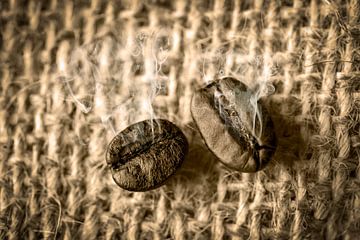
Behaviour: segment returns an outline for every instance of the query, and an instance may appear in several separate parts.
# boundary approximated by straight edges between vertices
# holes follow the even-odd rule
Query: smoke
[[[198,41],[196,45],[197,47],[197,54],[193,56],[193,61],[198,62],[198,71],[200,75],[199,82],[201,86],[206,85],[217,79],[227,77],[232,77],[244,83],[249,87],[248,91],[239,93],[239,89],[229,89],[227,95],[232,100],[228,101],[233,104],[232,108],[238,109],[238,113],[243,113],[243,121],[252,123],[249,129],[255,137],[260,138],[263,130],[263,125],[260,107],[258,105],[259,100],[268,96],[274,93],[275,89],[270,79],[277,74],[277,66],[272,57],[268,54],[261,55],[261,50],[258,55],[249,54],[250,50],[246,48],[246,44],[240,49],[237,44],[244,43],[240,33],[227,41],[221,41],[218,39],[205,38]],[[214,99],[221,97],[218,92],[215,92]],[[248,119],[250,115],[252,120]]]
[[[168,76],[163,73],[163,67],[168,58],[172,42],[167,30],[161,29],[151,32],[141,32],[130,36],[116,37],[110,34],[97,39],[90,43],[77,46],[69,50],[68,58],[58,62],[58,78],[63,84],[63,91],[66,98],[74,103],[77,108],[85,115],[90,114],[96,117],[106,130],[110,131],[114,135],[132,123],[147,119],[153,120],[159,117],[154,106],[154,101],[157,96],[166,94],[168,82]]]
[[[261,113],[257,104],[259,99],[272,93],[274,89],[269,80],[272,73],[272,65],[271,58],[251,57],[247,56],[245,50],[240,50],[235,46],[241,39],[237,36],[225,42],[217,41],[212,42],[211,38],[201,39],[189,46],[181,46],[181,37],[166,29],[155,29],[151,31],[134,33],[124,36],[117,36],[110,34],[100,37],[89,43],[73,47],[70,51],[69,58],[65,61],[58,63],[59,77],[63,84],[65,96],[76,105],[79,110],[85,114],[90,114],[97,117],[103,126],[114,135],[121,130],[133,123],[146,119],[153,120],[160,117],[170,117],[166,111],[166,96],[177,94],[176,85],[179,85],[179,79],[171,80],[169,72],[171,67],[179,68],[177,59],[182,57],[187,67],[181,71],[186,74],[181,78],[191,77],[200,85],[207,84],[213,80],[228,76],[235,78],[249,86],[252,91],[249,104],[252,108],[252,129],[255,133],[256,122],[260,122],[260,129],[262,128]],[[173,56],[173,49],[182,49],[184,56]],[[243,107],[245,103],[239,103]]]

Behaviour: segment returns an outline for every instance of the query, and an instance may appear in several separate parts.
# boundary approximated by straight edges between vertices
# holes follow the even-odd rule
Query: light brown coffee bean
[[[160,119],[142,121],[131,125],[121,132],[109,143],[106,155],[106,159],[107,163],[111,169],[114,181],[122,188],[131,191],[147,191],[161,186],[181,165],[188,150],[188,143],[186,137],[176,125],[167,120]]]
[[[191,112],[194,120],[207,146],[219,159],[223,163],[230,168],[243,172],[254,172],[263,169],[274,155],[277,143],[273,127],[273,123],[267,111],[261,101],[257,101],[255,93],[248,88],[245,84],[233,78],[228,77],[213,82],[195,92],[192,98],[191,105]]]

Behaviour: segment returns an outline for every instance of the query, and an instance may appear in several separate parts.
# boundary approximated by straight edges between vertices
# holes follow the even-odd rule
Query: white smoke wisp
[[[262,114],[261,110],[258,105],[258,102],[261,98],[266,97],[274,93],[275,91],[275,87],[270,81],[272,74],[273,63],[269,57],[266,57],[264,61],[262,61],[263,65],[261,66],[263,70],[261,75],[256,79],[256,87],[250,99],[250,103],[254,110],[253,121],[253,133],[256,137],[260,138],[262,134],[263,129]],[[259,131],[255,133],[256,125],[256,120],[260,121],[259,122]]]
[[[79,108],[82,112],[86,114],[90,112],[93,106],[93,97],[95,93],[95,89],[96,81],[99,77],[98,69],[92,55],[93,51],[96,51],[97,45],[93,46],[94,49],[89,49],[90,46],[86,45],[81,48],[77,48],[73,50],[69,58],[68,64],[62,61],[59,67],[60,74],[59,78],[63,81],[66,90],[69,96]]]
[[[226,77],[232,77],[244,83],[249,87],[249,91],[240,93],[235,89],[229,89],[228,97],[233,99],[229,101],[234,103],[232,107],[237,109],[237,111],[244,122],[249,122],[249,129],[255,137],[260,138],[263,130],[262,111],[258,103],[261,98],[265,98],[274,93],[275,89],[270,80],[273,75],[274,63],[271,57],[266,54],[262,55],[250,55],[246,49],[241,50],[235,47],[237,42],[242,41],[240,36],[235,36],[227,42],[220,42],[216,45],[212,44],[208,44],[204,50],[199,47],[201,54],[194,56],[195,60],[199,62],[199,71],[202,81],[206,85],[216,79]],[[209,39],[199,40],[199,46],[203,46]],[[239,96],[241,93],[242,97],[233,98],[230,96]],[[220,96],[214,96],[215,98]]]
[[[201,64],[198,71],[201,77],[202,82],[208,84],[215,79],[220,78],[225,76],[229,73],[225,68],[226,64],[229,59],[234,54],[233,50],[228,46],[231,41],[217,44],[218,45],[209,44],[209,46],[203,49],[202,48],[203,45],[206,44],[209,39],[199,40],[197,50],[200,54],[194,56],[194,60]]]
[[[151,35],[150,47],[152,59],[152,64],[150,61],[151,66],[154,66],[153,72],[153,76],[150,82],[151,84],[151,88],[149,96],[151,103],[155,100],[156,96],[162,93],[162,91],[167,88],[162,83],[168,84],[169,80],[167,76],[163,73],[162,68],[165,63],[168,59],[170,53],[171,47],[171,42],[172,38],[168,34],[169,31],[167,31],[164,29],[160,29],[153,32]],[[156,122],[156,126],[161,130],[161,126],[160,123]],[[151,120],[155,119],[154,118],[154,111],[152,111]],[[152,124],[152,132],[154,138],[154,124]]]
[[[137,33],[128,36],[116,37],[110,34],[99,38],[90,43],[74,47],[71,51],[67,60],[58,64],[59,78],[63,84],[64,95],[84,114],[94,116],[98,119],[100,124],[114,136],[131,124],[147,119],[154,121],[151,128],[154,135],[154,127],[162,127],[156,121],[160,110],[154,107],[154,101],[160,95],[165,95],[169,82],[168,77],[164,70],[164,66],[167,62],[173,40],[166,29],[155,29],[154,31]],[[141,137],[143,129],[138,129],[137,137]]]

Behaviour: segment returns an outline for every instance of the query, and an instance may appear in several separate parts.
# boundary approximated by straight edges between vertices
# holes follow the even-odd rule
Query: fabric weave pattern
[[[360,8],[358,0],[340,1],[327,0],[261,1],[212,0],[208,1],[175,0],[119,1],[65,1],[5,0],[0,2],[0,205],[0,239],[254,239],[355,239],[360,233]],[[192,93],[207,82],[222,76],[233,76],[254,88],[261,86],[274,87],[276,92],[265,97],[265,103],[273,119],[279,145],[272,163],[263,171],[252,174],[234,172],[222,166],[207,149],[196,130],[189,110]],[[190,152],[181,170],[159,189],[142,193],[131,193],[116,187],[104,158],[107,144],[116,133],[132,123],[154,116],[165,118],[181,126],[189,140]]]

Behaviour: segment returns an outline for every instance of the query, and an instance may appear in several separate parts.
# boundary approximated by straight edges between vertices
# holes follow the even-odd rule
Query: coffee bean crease
[[[223,78],[212,82],[206,86],[200,89],[195,92],[191,102],[191,112],[194,120],[197,125],[202,136],[210,150],[219,158],[219,160],[229,167],[244,172],[253,172],[262,169],[271,160],[276,148],[276,137],[273,128],[273,124],[271,119],[261,101],[256,99],[256,94],[244,84],[236,79],[230,78]]]
[[[153,189],[162,185],[181,165],[188,150],[188,143],[185,136],[177,126],[169,121],[162,119],[157,119],[153,120],[147,120],[131,125],[115,136],[109,144],[106,156],[106,160],[111,170],[115,182],[121,187],[127,190],[134,191],[144,191]]]

